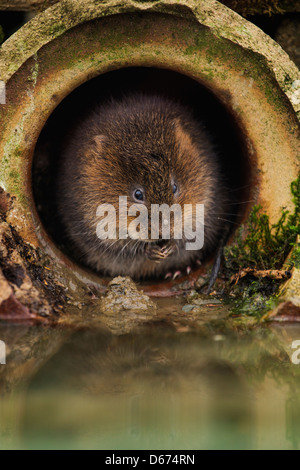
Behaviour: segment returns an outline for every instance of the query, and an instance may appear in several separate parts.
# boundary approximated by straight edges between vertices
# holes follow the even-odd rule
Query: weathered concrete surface
[[[0,153],[1,157],[0,184],[14,199],[13,207],[7,211],[6,220],[26,242],[43,253],[56,277],[64,286],[75,303],[80,291],[83,305],[89,305],[85,300],[84,285],[103,288],[101,279],[77,268],[64,257],[48,238],[38,219],[33,201],[31,186],[31,163],[36,141],[48,117],[63,98],[82,83],[102,73],[131,65],[163,67],[188,75],[214,91],[238,122],[245,137],[251,162],[256,169],[255,182],[255,196],[274,222],[277,218],[282,206],[291,207],[290,181],[295,180],[299,170],[299,125],[295,111],[299,110],[298,93],[300,86],[300,72],[280,47],[257,28],[214,0],[193,0],[145,2],[112,0],[104,3],[87,0],[63,0],[36,17],[3,44],[0,50],[0,77],[7,85],[7,104],[0,107]]]
[[[291,90],[291,85],[294,80],[299,79],[299,71],[290,61],[287,55],[276,42],[262,32],[261,30],[215,0],[164,0],[153,2],[126,0],[127,1],[113,0],[104,3],[91,0],[62,0],[57,4],[51,7],[41,14],[37,16],[7,40],[1,53],[0,64],[0,76],[4,79],[8,79],[28,58],[33,56],[42,46],[64,33],[69,29],[90,20],[103,17],[108,15],[136,11],[153,11],[188,18],[195,18],[203,25],[209,27],[216,36],[226,38],[243,47],[266,57],[268,63],[283,90],[288,94]]]
[[[6,11],[4,10],[25,11],[42,11],[49,7],[50,6],[56,3],[61,0],[0,0],[0,10]]]
[[[283,287],[282,292],[282,296],[284,301],[292,302],[293,304],[299,308],[299,315],[300,313],[300,269],[294,268],[293,270],[291,279],[288,281],[286,283]]]
[[[253,0],[220,0],[220,2],[243,16],[260,15],[282,14],[288,12],[300,12],[300,4],[299,0],[265,0],[253,2]],[[2,0],[0,3],[0,10],[33,11],[41,11],[62,0]]]

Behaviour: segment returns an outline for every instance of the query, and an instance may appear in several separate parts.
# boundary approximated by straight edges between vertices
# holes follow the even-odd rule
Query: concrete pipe
[[[104,289],[106,280],[84,269],[69,259],[59,247],[44,215],[39,210],[33,186],[32,167],[36,158],[36,149],[47,127],[64,107],[88,83],[107,83],[112,79],[121,89],[137,74],[150,73],[153,82],[174,80],[188,90],[191,85],[196,94],[207,93],[220,112],[219,123],[227,121],[236,146],[236,159],[230,161],[237,189],[240,183],[250,189],[239,196],[250,201],[240,210],[239,221],[245,220],[253,204],[260,203],[272,222],[277,221],[282,207],[292,208],[290,185],[297,177],[299,170],[299,123],[296,113],[300,111],[300,74],[285,52],[258,28],[215,0],[108,1],[104,3],[90,0],[62,0],[36,16],[3,44],[0,51],[0,79],[5,83],[6,95],[5,104],[0,105],[0,154],[1,158],[0,183],[2,190],[0,203],[5,229],[2,223],[2,241],[8,238],[7,231],[13,232],[14,239],[22,240],[22,248],[18,253],[6,246],[7,256],[15,256],[15,263],[27,268],[28,281],[34,289],[41,282],[46,298],[63,305],[67,293],[68,302],[88,305],[91,295],[90,288]],[[144,284],[144,290],[155,295],[164,295],[175,292],[171,283]],[[19,300],[22,305],[26,302],[20,293]]]

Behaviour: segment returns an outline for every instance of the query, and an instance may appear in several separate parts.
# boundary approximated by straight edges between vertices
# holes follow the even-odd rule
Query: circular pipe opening
[[[35,167],[48,160],[38,156],[37,151],[43,148],[42,137],[56,113],[72,98],[67,96],[84,83],[90,87],[93,77],[99,77],[99,82],[112,70],[119,74],[118,89],[126,89],[128,83],[121,77],[127,67],[146,68],[147,72],[166,69],[172,79],[165,83],[164,90],[169,93],[175,82],[175,72],[197,85],[199,97],[206,87],[215,94],[214,102],[219,104],[220,114],[219,125],[212,119],[213,129],[228,129],[227,152],[223,148],[224,162],[233,162],[226,167],[240,208],[237,212],[237,224],[250,208],[246,200],[254,200],[268,215],[272,224],[277,221],[283,207],[293,208],[290,187],[291,181],[295,180],[299,171],[299,124],[292,103],[296,94],[295,88],[299,74],[286,55],[255,27],[237,16],[233,17],[230,11],[210,0],[201,8],[159,1],[151,6],[124,3],[111,5],[87,0],[82,9],[82,2],[75,0],[66,12],[63,2],[33,20],[2,46],[0,56],[0,74],[6,85],[7,106],[0,107],[1,186],[12,198],[13,204],[7,213],[7,221],[24,241],[39,253],[40,264],[52,270],[51,276],[67,288],[71,299],[78,299],[77,290],[88,301],[87,286],[93,285],[98,289],[105,287],[102,277],[82,269],[65,256],[58,228],[51,213],[47,191],[55,195],[52,188],[44,189],[34,174],[34,201],[32,183],[32,159],[35,151]],[[181,287],[172,283],[144,284],[146,290],[156,296],[174,295]],[[52,145],[51,138],[57,141],[61,131],[58,124],[48,141]],[[177,86],[177,96],[188,96],[189,92],[184,87]],[[74,109],[70,105],[69,118],[80,108],[77,102]],[[61,118],[62,129],[66,129],[66,122]],[[51,183],[50,173],[43,181]],[[52,236],[50,227],[55,227]],[[206,112],[210,112],[211,101]]]
[[[66,136],[72,135],[72,129],[91,112],[95,105],[103,103],[112,97],[117,100],[130,94],[141,92],[145,95],[158,95],[183,104],[191,110],[196,120],[200,121],[205,125],[205,130],[212,138],[218,153],[218,161],[221,171],[222,179],[229,190],[230,208],[223,217],[224,226],[231,225],[231,235],[246,215],[250,200],[253,174],[253,157],[250,164],[250,157],[247,153],[247,147],[241,130],[233,115],[215,95],[200,83],[190,77],[170,70],[151,67],[128,67],[105,73],[84,83],[73,91],[61,102],[48,119],[37,141],[32,164],[32,189],[38,215],[46,233],[50,236],[56,247],[70,259],[84,269],[91,270],[88,266],[82,262],[74,250],[70,250],[68,239],[58,209],[58,201],[59,195],[57,181],[60,160],[63,156],[62,150]],[[214,256],[214,249],[207,253],[205,261],[209,261]],[[96,273],[101,276],[101,272]]]

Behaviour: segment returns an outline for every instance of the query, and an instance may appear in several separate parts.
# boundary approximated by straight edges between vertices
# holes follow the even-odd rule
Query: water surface
[[[124,334],[113,334],[104,326],[90,321],[75,328],[73,324],[56,327],[0,324],[0,338],[7,343],[7,364],[0,366],[0,448],[43,449],[202,449],[294,449],[300,446],[300,366],[291,362],[291,342],[300,338],[300,328],[293,325],[271,325],[253,328],[218,319],[215,311],[210,322],[202,316],[198,322],[159,318],[154,322],[143,325],[137,330]],[[219,309],[219,318],[225,317]]]

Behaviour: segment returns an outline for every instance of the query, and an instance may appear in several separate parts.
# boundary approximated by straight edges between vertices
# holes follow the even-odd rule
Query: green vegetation
[[[283,209],[282,214],[279,220],[276,224],[270,225],[269,218],[266,214],[261,214],[261,207],[255,205],[250,215],[247,224],[240,227],[235,244],[226,248],[225,252],[226,266],[229,270],[235,272],[240,269],[247,268],[253,268],[259,270],[278,269],[282,269],[288,255],[294,246],[293,254],[289,259],[285,267],[290,269],[294,266],[300,267],[300,246],[297,242],[297,235],[300,235],[300,176],[291,185],[291,190],[295,206],[293,214]]]
[[[283,209],[281,217],[276,224],[271,225],[267,214],[261,214],[261,206],[255,206],[250,215],[247,224],[241,227],[238,233],[236,243],[225,248],[225,273],[227,278],[242,272],[243,269],[250,268],[254,270],[279,270],[288,271],[294,267],[300,268],[300,245],[299,241],[300,231],[300,175],[291,185],[291,190],[295,206],[293,213]],[[268,311],[273,309],[278,302],[278,291],[282,280],[273,278],[269,276],[257,278],[250,272],[247,276],[237,279],[237,283],[231,282],[229,288],[230,296],[234,303],[233,314],[254,316],[259,319]]]

